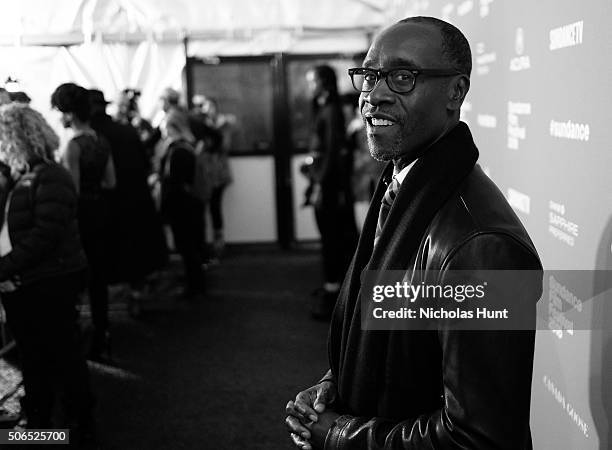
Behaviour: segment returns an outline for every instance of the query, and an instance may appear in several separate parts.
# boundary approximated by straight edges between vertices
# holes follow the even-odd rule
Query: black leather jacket
[[[531,385],[535,331],[454,331],[442,328],[435,331],[375,331],[361,330],[359,303],[355,301],[360,275],[364,266],[358,249],[340,294],[330,329],[329,348],[331,370],[326,377],[336,382],[339,400],[331,407],[341,414],[327,434],[325,449],[493,449],[526,450],[532,448],[529,424]],[[495,185],[476,164],[434,216],[420,240],[417,251],[405,259],[401,251],[404,232],[402,228],[404,211],[409,211],[410,199],[396,207],[396,224],[387,239],[388,248],[373,252],[377,269],[417,269],[436,272],[463,269],[503,269],[534,270],[538,279],[535,283],[517,283],[513,296],[533,304],[532,314],[535,322],[535,305],[541,294],[541,264],[534,246],[519,220]],[[360,244],[366,256],[372,250],[363,243],[374,237],[366,235],[372,227],[367,218]],[[383,196],[384,186],[379,186],[372,205]],[[403,201],[399,194],[395,201]]]

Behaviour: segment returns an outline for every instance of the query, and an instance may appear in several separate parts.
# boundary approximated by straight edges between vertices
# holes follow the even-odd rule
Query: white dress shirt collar
[[[395,173],[396,168],[394,166],[394,173],[393,178],[397,180],[400,185],[402,184],[406,176],[414,164],[415,164],[416,160],[410,164],[405,167],[397,173]]]

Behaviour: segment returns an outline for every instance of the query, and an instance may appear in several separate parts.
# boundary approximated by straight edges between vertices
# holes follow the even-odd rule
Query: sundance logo
[[[588,124],[575,123],[568,120],[567,122],[559,122],[552,120],[550,122],[550,135],[554,137],[565,139],[584,141],[588,141],[590,136],[590,128]]]

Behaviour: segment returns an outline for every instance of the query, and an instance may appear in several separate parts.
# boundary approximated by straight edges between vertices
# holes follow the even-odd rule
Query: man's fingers
[[[310,431],[295,417],[291,416],[287,416],[285,420],[286,425],[289,431],[299,435],[305,439],[309,439],[311,436]]]
[[[294,433],[291,433],[291,438],[294,444],[299,448],[303,450],[312,450],[312,447],[308,441],[299,436]]]
[[[318,415],[326,410],[326,405],[333,399],[335,393],[331,390],[336,388],[330,383],[324,383],[308,389],[297,394],[295,401],[289,401],[286,407],[287,414],[295,417],[303,423],[310,425],[308,422],[318,422]]]
[[[307,422],[313,420],[308,418],[308,417],[305,413],[303,406],[299,406],[295,403],[293,401],[289,401],[286,407],[286,413],[297,418],[301,421]]]
[[[295,406],[293,401],[289,401],[286,406],[286,413],[292,415],[298,411],[295,411]]]
[[[302,402],[296,402],[295,405],[295,409],[305,418],[307,417],[309,421],[317,421],[318,418],[315,410],[310,407],[304,403]]]
[[[327,401],[327,390],[323,387],[322,387],[317,390],[317,394],[315,399],[313,403],[313,407],[316,412],[318,413],[322,413],[325,409]],[[324,384],[321,386],[325,386]]]
[[[309,394],[305,391],[298,394],[294,403],[294,408],[304,417],[311,421],[317,421],[318,418],[317,413],[312,407],[312,399]]]
[[[320,402],[316,402],[314,406],[314,410],[319,414],[324,412],[326,408],[326,407],[325,403]]]
[[[289,401],[286,406],[286,413],[293,416],[303,419],[303,413],[298,409],[293,401]]]
[[[320,388],[317,390],[317,394],[315,399],[313,403],[313,408],[317,413],[321,413],[325,411],[327,404],[333,400],[333,394],[331,390],[335,388],[329,383],[322,383]]]

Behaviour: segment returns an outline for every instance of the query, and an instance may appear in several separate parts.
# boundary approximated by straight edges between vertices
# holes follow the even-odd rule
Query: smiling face
[[[402,160],[407,163],[418,157],[421,152],[452,128],[458,122],[457,114],[447,108],[450,98],[449,77],[432,77],[418,75],[414,89],[410,93],[400,94],[391,91],[384,80],[380,80],[371,92],[361,94],[359,107],[365,123],[370,151],[374,158],[380,160]],[[443,57],[441,33],[433,26],[419,23],[400,23],[387,28],[375,39],[366,56],[363,67],[386,70],[401,67],[436,69],[447,69],[452,65]]]

